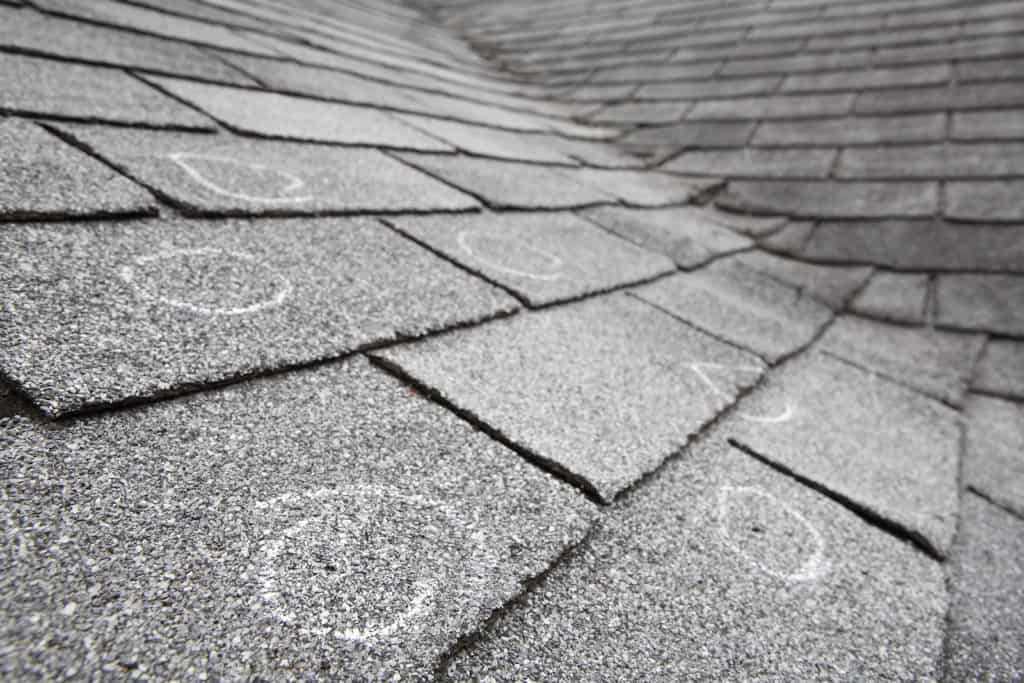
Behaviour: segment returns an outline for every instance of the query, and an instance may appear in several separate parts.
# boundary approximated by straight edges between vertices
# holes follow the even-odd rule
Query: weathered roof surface
[[[1024,6],[1018,0],[0,0],[0,679],[347,680],[1021,679],[1024,668]]]

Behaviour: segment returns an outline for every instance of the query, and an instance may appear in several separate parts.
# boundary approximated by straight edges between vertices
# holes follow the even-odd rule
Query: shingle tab
[[[375,353],[536,458],[608,501],[670,456],[736,397],[739,390],[754,383],[763,369],[756,356],[731,348],[631,297],[615,295],[512,318],[427,341]],[[708,389],[694,364],[735,369],[716,390]]]
[[[851,94],[830,94],[826,95],[798,95],[706,100],[699,101],[687,115],[687,120],[715,119],[713,120],[816,118],[826,116],[840,116],[850,112],[855,96]]]
[[[1024,630],[1024,618],[1018,607],[1024,600],[1024,521],[971,494],[965,494],[961,532],[952,562],[951,583],[953,591],[944,670],[954,679],[1012,680],[1023,676],[1024,647],[1020,635]]]
[[[980,330],[1015,336],[1024,336],[1024,309],[1020,304],[1024,299],[1024,276],[1004,275],[966,274],[939,275],[937,283],[937,319],[939,324],[957,329]]]
[[[49,415],[59,415],[335,357],[375,343],[410,337],[515,310],[515,301],[498,290],[440,260],[376,222],[364,219],[297,219],[223,222],[171,221],[16,226],[0,231],[0,299],[8,313],[0,326],[0,369]]]
[[[747,148],[723,150],[697,150],[685,152],[662,165],[663,169],[676,172],[721,176],[732,178],[824,178],[828,176],[836,154],[836,150],[774,149]]]
[[[821,218],[914,217],[934,215],[938,208],[938,184],[926,182],[858,182],[771,180],[731,181],[725,193],[716,198],[716,203],[726,208],[741,211],[764,212],[802,217]]]
[[[973,390],[1016,399],[1024,399],[1024,341],[996,339],[990,339],[978,363],[972,385]]]
[[[871,147],[846,149],[840,155],[836,170],[837,177],[852,178],[944,178],[1024,175],[1024,144],[980,144],[971,144]]]
[[[1024,518],[1024,406],[1005,400],[981,396],[972,396],[967,405],[967,432],[964,477],[965,484],[991,501]]]
[[[555,140],[547,140],[535,135],[507,131],[417,115],[398,114],[397,118],[426,133],[446,142],[464,152],[502,159],[575,165],[574,161]]]
[[[180,208],[190,213],[239,215],[314,214],[329,212],[376,212],[468,210],[480,205],[476,200],[376,150],[262,140],[224,135],[211,136],[159,131],[133,131],[104,127],[63,125],[61,129]]]
[[[26,56],[0,53],[0,112],[11,112],[61,118],[108,121],[151,126],[209,129],[214,127],[210,120],[118,69],[89,66]]]
[[[932,329],[894,325],[855,316],[841,316],[825,333],[817,347],[952,405],[960,405],[968,388],[974,365],[982,349],[985,338],[981,335],[948,333]]]
[[[13,10],[0,8],[0,46],[85,61],[138,68],[151,71],[184,75],[207,80],[244,85],[257,85],[254,81],[235,69],[210,56],[192,45],[42,14],[27,10]]]
[[[766,121],[759,126],[750,144],[770,146],[820,146],[865,145],[898,142],[916,142],[941,141],[945,138],[946,116],[942,113],[906,116],[856,117],[793,121]]]
[[[719,338],[756,353],[769,362],[774,363],[809,343],[823,326],[832,319],[832,311],[821,303],[809,297],[802,297],[796,289],[746,266],[739,261],[715,263],[698,271],[682,274],[633,290],[635,295]]]
[[[34,520],[19,531],[6,530],[0,544],[17,557],[0,576],[0,607],[10,653],[4,656],[5,671],[13,678],[108,677],[129,667],[157,679],[325,678],[375,680],[429,678],[435,659],[465,634],[476,631],[491,613],[583,536],[594,512],[582,497],[359,359],[342,364],[256,381],[180,400],[45,427],[23,419],[0,421],[0,466],[6,474],[3,515]]]
[[[903,323],[924,324],[930,277],[929,274],[878,272],[872,278],[868,284],[851,304],[851,310],[866,316]]]
[[[614,197],[592,186],[577,182],[555,168],[523,163],[492,160],[461,156],[400,154],[400,158],[415,167],[443,180],[464,191],[479,197],[491,207],[527,209],[553,208],[569,208],[616,202]]]
[[[1024,180],[1008,180],[985,182],[947,182],[945,188],[947,201],[944,212],[947,217],[958,220],[987,222],[996,221],[1004,221],[1016,223],[1024,222]]]
[[[0,120],[0,189],[0,220],[8,220],[156,213],[156,205],[149,193],[95,159],[65,143],[33,123],[17,119]]]
[[[725,445],[724,430],[717,430],[621,506],[593,532],[586,546],[494,624],[473,647],[458,652],[445,673],[452,681],[597,680],[640,680],[670,683],[690,679],[715,680],[856,678],[861,680],[938,678],[946,600],[942,567],[820,495]]]
[[[479,214],[456,216],[426,216],[399,218],[388,221],[402,232],[440,252],[469,269],[509,289],[531,305],[543,305],[575,298],[648,279],[674,270],[674,264],[663,256],[646,251],[612,235],[571,213],[518,213]]]
[[[729,427],[728,435],[769,461],[798,475],[854,506],[903,530],[942,557],[949,551],[956,524],[959,427],[957,413],[937,401],[824,354],[812,352],[789,362],[742,402],[738,410],[756,419],[738,420]]]
[[[153,83],[191,104],[234,130],[266,137],[360,145],[375,145],[385,147],[426,151],[452,151],[451,147],[404,124],[388,114],[374,109],[302,98],[268,92],[228,87],[170,78],[146,77]]]
[[[581,213],[588,219],[617,235],[649,250],[658,252],[670,257],[682,268],[693,268],[722,255],[753,247],[753,241],[745,236],[737,234],[724,225],[724,221],[719,215],[692,207],[685,207],[656,210],[639,210],[614,207],[598,207]]]

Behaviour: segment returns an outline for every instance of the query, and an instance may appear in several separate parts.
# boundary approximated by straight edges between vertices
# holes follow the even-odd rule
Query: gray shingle
[[[0,166],[4,170],[0,176],[0,220],[10,220],[131,214],[151,214],[156,212],[157,205],[150,194],[95,159],[65,143],[33,123],[17,119],[0,119]]]
[[[938,207],[938,184],[933,182],[856,182],[777,180],[731,181],[726,192],[716,197],[716,203],[726,208],[741,211],[764,212],[814,218],[916,217],[933,215]]]
[[[594,509],[577,494],[359,359],[281,378],[263,379],[181,400],[44,427],[23,419],[0,421],[0,458],[7,494],[0,505],[5,515],[34,521],[3,533],[3,547],[18,556],[0,576],[0,604],[11,653],[5,657],[5,671],[13,678],[109,677],[129,669],[159,679],[331,678],[375,680],[429,677],[434,659],[471,631],[584,534]]]
[[[727,434],[767,459],[910,535],[943,557],[949,550],[956,526],[959,425],[959,414],[939,402],[825,354],[810,352],[786,364],[740,404],[739,410],[757,419],[737,420]]]
[[[736,98],[732,99],[704,100],[697,103],[686,116],[688,120],[712,119],[716,120],[814,118],[826,116],[839,116],[849,113],[855,99],[853,94],[829,94],[825,95],[796,95]]]
[[[830,500],[725,445],[724,430],[717,430],[634,494],[596,528],[586,545],[497,622],[475,645],[458,653],[446,672],[453,681],[608,680],[680,681],[689,680],[929,679],[938,677],[946,602],[941,566],[861,520]]]
[[[620,294],[520,316],[376,354],[531,454],[535,458],[571,478],[607,501],[661,463],[736,398],[738,390],[755,382],[763,367],[756,357],[721,343],[638,300]],[[737,369],[717,390],[709,390],[692,366],[696,363]]]
[[[638,171],[630,170],[580,169],[562,171],[565,175],[579,182],[593,186],[620,200],[624,204],[640,207],[659,207],[685,203],[699,193],[718,185],[720,181],[714,178],[685,178],[677,175],[661,173],[649,170]]]
[[[952,680],[1015,680],[1024,676],[1024,640],[1020,637],[1024,629],[1024,617],[1019,607],[1024,601],[1024,524],[1021,520],[969,493],[964,498],[960,538],[953,558],[951,584],[953,592],[945,669]]]
[[[268,92],[213,85],[178,79],[147,77],[149,81],[183,99],[234,130],[267,137],[432,151],[452,151],[451,147],[404,124],[388,114],[374,109],[302,98]]]
[[[0,54],[0,112],[12,112],[60,118],[108,121],[152,126],[214,129],[210,120],[118,69],[90,66],[12,54]]]
[[[1024,113],[1019,109],[1014,110],[1002,110],[967,112],[957,112],[952,115],[952,124],[951,137],[956,140],[990,140],[999,139],[1018,140],[1024,138]]]
[[[0,9],[0,46],[86,61],[137,68],[151,71],[184,75],[207,80],[244,85],[256,85],[253,80],[192,45],[47,15],[27,10]]]
[[[937,320],[939,324],[957,329],[983,330],[1005,335],[1024,336],[1024,307],[1020,306],[1024,298],[1024,276],[973,274],[948,274],[939,276],[937,288]]]
[[[998,225],[967,225],[931,220],[875,220],[820,223],[809,239],[800,248],[800,254],[810,259],[830,261],[872,263],[898,269],[921,270],[972,270],[1024,272],[1024,229],[1018,226]]]
[[[8,312],[0,327],[0,369],[48,414],[57,415],[335,357],[366,346],[486,318],[516,308],[514,300],[370,220],[300,219],[259,221],[91,223],[17,226],[0,231],[0,300]]]
[[[873,276],[868,284],[851,304],[851,310],[866,316],[903,323],[920,324],[925,323],[925,311],[928,292],[929,274],[878,272]]]
[[[376,150],[262,140],[224,135],[211,136],[169,132],[137,131],[102,127],[61,125],[61,129],[180,208],[190,213],[239,215],[316,214],[325,212],[463,210],[480,206],[476,200]]]
[[[985,496],[989,500],[1024,518],[1024,406],[1006,400],[974,395],[967,404],[967,435],[964,468],[964,481],[966,485]]]
[[[411,165],[435,176],[462,190],[480,198],[491,207],[531,209],[550,208],[570,208],[605,203],[615,203],[616,199],[592,186],[572,180],[570,176],[554,168],[523,163],[458,156],[400,154],[399,157]]]
[[[1016,399],[1024,399],[1024,341],[990,339],[978,363],[971,389]]]
[[[667,258],[644,250],[614,236],[571,213],[516,213],[453,216],[427,216],[399,218],[388,221],[402,232],[440,252],[469,269],[509,289],[530,305],[550,304],[651,278],[674,270],[674,264]]]
[[[837,177],[852,178],[951,178],[965,176],[1000,176],[1024,174],[1024,144],[968,144],[874,147],[846,149],[840,155],[836,171]]]
[[[750,268],[794,287],[803,293],[812,296],[835,310],[842,309],[852,294],[860,288],[871,273],[871,268],[854,266],[824,266],[786,258],[758,250],[738,254],[732,258]]]
[[[821,328],[832,319],[832,310],[810,297],[802,297],[796,289],[745,266],[740,261],[715,263],[698,271],[682,274],[633,290],[635,295],[719,338],[754,352],[769,362],[774,363],[809,343]]]
[[[856,117],[794,121],[767,121],[759,125],[751,144],[755,145],[802,146],[814,145],[819,146],[864,145],[897,142],[941,141],[945,136],[946,116],[942,113],[906,116]]]
[[[1024,221],[1024,180],[1007,180],[986,182],[947,182],[945,188],[947,201],[944,213],[948,218],[969,221],[1004,221],[1016,223]]]
[[[886,69],[876,68],[859,71],[840,71],[793,75],[788,76],[783,83],[781,90],[787,92],[860,91],[865,90],[895,88],[936,84],[948,81],[952,75],[952,67],[948,64],[931,64],[926,65]]]
[[[835,150],[773,149],[746,148],[722,150],[697,150],[685,152],[662,165],[663,169],[668,171],[736,178],[824,178],[828,176],[836,154]]]
[[[694,268],[721,255],[749,248],[754,245],[752,240],[729,229],[718,214],[691,207],[654,210],[640,210],[615,207],[598,207],[581,213],[588,219],[617,235],[647,249],[664,254],[672,259],[682,268]]]
[[[574,165],[574,161],[554,139],[549,140],[544,137],[472,125],[423,116],[398,114],[397,118],[426,133],[446,142],[462,151],[472,154],[510,160],[529,161]]]
[[[982,350],[984,339],[981,335],[959,334],[939,331],[929,328],[907,327],[854,316],[841,316],[824,334],[818,347],[832,354],[869,369],[928,395],[953,405],[960,405],[968,388],[975,363]]]

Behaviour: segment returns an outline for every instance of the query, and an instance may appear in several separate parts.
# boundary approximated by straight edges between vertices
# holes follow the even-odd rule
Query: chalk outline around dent
[[[431,505],[441,512],[453,527],[457,516],[451,505],[438,499],[430,498],[414,493],[405,493],[385,485],[369,484],[356,486],[322,487],[306,490],[296,494],[291,492],[254,504],[258,510],[267,510],[279,502],[294,506],[298,498],[321,499],[359,496],[365,499],[372,497],[379,501],[387,497],[421,506]],[[329,633],[339,639],[356,641],[371,644],[374,640],[392,635],[428,611],[427,603],[438,593],[442,581],[437,578],[416,580],[416,595],[411,599],[407,608],[386,624],[374,628],[314,629],[299,626],[301,632],[322,637]],[[273,616],[285,623],[294,623],[292,615],[282,613],[276,598],[276,572],[271,568],[273,560],[282,550],[285,536],[293,529],[307,526],[312,520],[323,518],[324,514],[305,517],[285,528],[279,537],[262,542],[259,555],[262,559],[263,568],[270,571],[256,572],[263,590],[258,594]],[[482,550],[470,534],[468,545],[478,551]],[[263,553],[263,547],[272,547],[271,553]],[[364,529],[365,524],[355,530]]]
[[[165,155],[195,181],[212,192],[224,196],[245,201],[268,204],[285,203],[301,203],[313,201],[315,197],[311,195],[296,197],[260,197],[238,192],[233,192],[222,187],[207,178],[184,160],[188,158],[211,160],[232,165],[272,172],[290,179],[290,184],[284,188],[285,192],[301,189],[306,183],[302,178],[288,171],[281,170],[262,164],[236,160],[231,157],[205,153],[184,151],[170,153]]]
[[[789,582],[801,582],[812,581],[822,578],[831,571],[831,564],[825,555],[825,540],[818,530],[796,509],[772,494],[757,486],[740,486],[724,485],[719,488],[717,498],[718,533],[728,547],[765,573],[776,578]],[[731,509],[730,501],[734,493],[755,495],[774,503],[789,515],[799,521],[811,534],[815,541],[815,551],[804,561],[796,572],[787,574],[774,570],[752,557],[733,540],[726,526],[726,520]]]
[[[281,281],[282,285],[272,297],[244,307],[228,308],[198,306],[189,302],[150,293],[135,280],[134,271],[131,265],[122,265],[118,272],[122,280],[132,286],[133,290],[144,299],[159,302],[169,306],[208,316],[227,316],[244,315],[279,306],[291,295],[293,286],[290,280],[276,269],[262,262],[251,254],[213,247],[199,247],[175,249],[134,257],[135,266],[142,266],[151,262],[183,256],[204,256],[208,257],[225,256],[253,263],[266,269]]]
[[[524,246],[527,250],[549,259],[554,263],[556,268],[561,269],[564,263],[562,258],[543,249],[534,246],[520,239],[509,238],[506,236],[489,234],[473,229],[464,229],[457,234],[456,239],[458,246],[467,254],[484,265],[509,275],[544,281],[553,281],[561,279],[566,275],[561,271],[547,275],[534,273],[517,269],[506,265],[500,264],[489,258],[478,254],[466,243],[468,238],[472,236],[482,236],[508,242],[514,242]]]
[[[703,382],[716,393],[729,398],[730,396],[715,383],[702,368],[708,367],[725,368],[761,374],[763,370],[759,366],[736,365],[708,362],[694,362],[689,364],[690,369],[694,371]],[[794,418],[797,412],[791,403],[787,400],[783,412],[777,415],[769,416],[752,415],[737,408],[735,414],[745,420],[767,424],[773,424],[785,422]]]

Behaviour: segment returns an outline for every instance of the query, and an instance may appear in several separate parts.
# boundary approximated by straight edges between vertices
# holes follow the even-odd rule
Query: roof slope
[[[757,0],[345,0],[0,0],[0,677],[273,680],[940,679],[1023,677],[1024,533],[1024,10],[1018,2]]]

